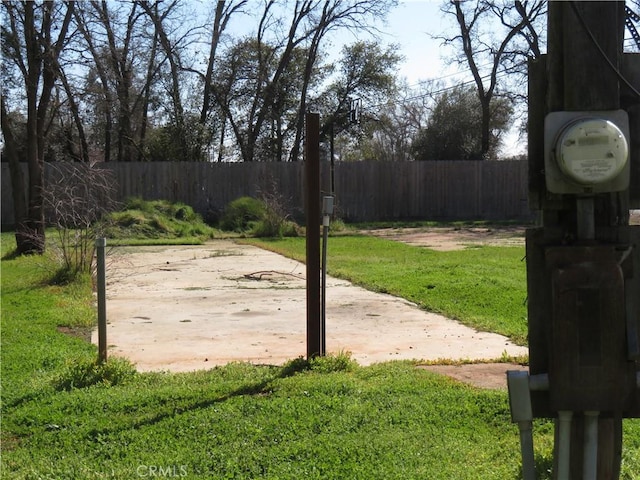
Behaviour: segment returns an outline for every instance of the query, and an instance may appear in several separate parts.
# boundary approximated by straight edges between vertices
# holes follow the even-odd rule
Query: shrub
[[[213,237],[213,230],[203,222],[199,214],[195,212],[191,206],[178,202],[174,203],[166,200],[159,200],[147,201],[134,197],[127,200],[122,211],[112,213],[109,217],[109,225],[106,231],[106,236],[113,238],[134,238],[141,239],[200,237]]]
[[[103,363],[95,361],[80,361],[69,364],[56,380],[55,385],[56,389],[61,390],[71,390],[77,388],[84,388],[95,385],[102,384],[106,386],[113,386],[124,383],[133,378],[137,373],[134,366],[127,359],[117,358],[113,358]]]
[[[220,229],[228,231],[244,232],[252,228],[256,222],[263,219],[265,215],[265,206],[263,202],[252,197],[244,196],[229,203],[224,212],[220,224]]]
[[[336,218],[331,221],[330,226],[330,233],[346,233],[352,231],[341,218]]]
[[[310,370],[322,373],[327,373],[352,371],[358,366],[357,362],[351,358],[351,352],[338,352],[340,353],[315,357],[310,360]]]
[[[194,211],[192,207],[180,202],[172,202],[165,200],[153,200],[149,201],[136,197],[130,197],[126,202],[123,211],[137,211],[152,215],[158,215],[183,221],[192,222],[202,222],[200,216]]]
[[[257,222],[251,232],[256,237],[298,237],[298,226],[293,222],[279,216],[268,213],[263,220]]]
[[[257,237],[276,237],[280,238],[284,236],[291,237],[298,236],[298,226],[292,221],[289,218],[287,203],[279,192],[276,184],[272,183],[269,189],[264,190],[260,192],[260,198],[264,206],[264,216],[254,227],[252,234]]]
[[[351,352],[340,351],[336,354],[329,354],[325,356],[318,356],[308,359],[301,357],[288,361],[282,368],[282,372],[283,376],[287,376],[306,371],[312,371],[320,373],[348,372],[355,370],[358,366],[357,362],[351,358]]]

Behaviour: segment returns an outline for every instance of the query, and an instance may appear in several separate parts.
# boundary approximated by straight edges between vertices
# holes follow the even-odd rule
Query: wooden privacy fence
[[[347,221],[372,221],[410,219],[465,220],[475,219],[502,220],[513,219],[528,220],[532,217],[527,205],[527,161],[448,161],[426,162],[373,162],[336,163],[334,173],[337,214]],[[207,219],[215,219],[229,202],[243,195],[256,196],[276,193],[285,202],[293,216],[299,219],[303,213],[304,163],[220,163],[157,162],[153,163],[106,163],[98,165],[113,172],[116,185],[116,200],[121,201],[134,195],[148,200],[163,199],[183,202],[190,205]],[[2,225],[14,224],[10,177],[7,163],[2,163]],[[322,190],[328,193],[330,175],[328,162],[322,162]]]

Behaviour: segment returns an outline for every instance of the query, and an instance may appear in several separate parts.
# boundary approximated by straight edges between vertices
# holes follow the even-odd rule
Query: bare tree
[[[231,19],[238,14],[244,13],[248,0],[229,1],[225,0],[218,0],[213,11],[213,17],[207,43],[206,68],[204,72],[192,65],[181,64],[181,70],[195,74],[202,87],[202,94],[197,121],[197,130],[198,138],[193,140],[201,147],[210,146],[213,140],[213,136],[209,129],[218,129],[218,161],[221,161],[224,153],[224,145],[227,121],[227,116],[220,104],[225,97],[224,93],[214,92],[214,76],[219,55],[223,35]],[[205,25],[202,29],[208,29],[210,25]],[[213,112],[218,113],[213,116]]]
[[[188,68],[184,66],[183,62],[185,55],[182,51],[191,44],[190,39],[194,29],[188,28],[183,28],[184,12],[177,11],[181,0],[172,0],[166,3],[159,1],[152,3],[144,1],[137,2],[152,21],[155,33],[154,48],[157,44],[168,64],[168,71],[166,75],[160,74],[160,81],[166,85],[166,91],[169,97],[168,120],[176,146],[174,155],[181,160],[196,160],[201,159],[203,138],[201,134],[200,123],[186,111],[183,100],[185,87],[184,74]],[[174,12],[178,14],[176,19],[171,19]],[[179,25],[172,25],[172,20]],[[150,69],[148,77],[153,74]],[[150,91],[148,83],[146,92]],[[144,103],[146,112],[147,100]]]
[[[84,41],[84,45],[89,57],[84,59],[88,66],[91,88],[96,93],[93,104],[103,118],[103,136],[104,160],[131,161],[141,156],[141,137],[146,131],[146,120],[145,113],[150,96],[148,90],[154,82],[161,64],[156,57],[158,36],[154,32],[153,24],[139,3],[112,2],[93,0],[79,4],[75,17],[77,27]],[[111,151],[115,146],[115,157]],[[154,33],[148,36],[149,30]]]
[[[26,212],[16,211],[16,230],[17,252],[21,254],[43,253],[45,249],[44,210],[43,205],[45,144],[53,89],[59,74],[58,58],[67,41],[75,4],[71,2],[43,2],[27,1],[17,2],[6,0],[2,4],[7,23],[3,27],[3,52],[8,60],[21,72],[23,93],[26,99],[26,160],[28,165],[29,181]],[[10,131],[13,127],[10,122],[3,122],[3,131]],[[13,183],[12,188],[22,191],[23,185]],[[17,162],[11,160],[10,165],[20,167]],[[15,152],[16,148],[10,148],[8,154]],[[12,179],[17,179],[19,175],[12,175]]]
[[[386,0],[362,0],[355,2],[346,2],[342,0],[298,0],[285,9],[276,0],[267,0],[260,14],[256,33],[249,38],[240,39],[232,49],[218,72],[212,93],[217,106],[225,116],[225,123],[231,130],[243,161],[254,161],[264,157],[265,145],[270,145],[267,156],[277,160],[299,160],[304,118],[310,90],[320,77],[319,54],[325,38],[330,31],[340,28],[369,28],[367,24],[384,15],[393,2]],[[241,62],[248,62],[252,65],[249,70]],[[285,155],[285,147],[290,149]]]
[[[113,195],[115,191],[115,179],[110,171],[89,163],[56,162],[49,165],[47,190],[43,195],[47,224],[54,226],[58,236],[56,248],[61,263],[60,280],[70,280],[79,274],[91,273],[95,249],[95,239],[102,234],[103,220],[105,216],[114,206]]]
[[[76,98],[76,94],[65,72],[64,68],[60,68],[60,78],[66,97],[69,111],[72,117],[79,139],[79,148],[77,153],[71,150],[71,156],[86,163],[89,163],[89,147],[86,134],[85,133],[84,122],[81,116],[80,107]],[[73,139],[70,131],[67,139],[69,143],[73,143]]]
[[[295,161],[299,159],[304,125],[304,115],[307,109],[307,98],[314,67],[316,63],[322,42],[329,32],[338,29],[350,29],[366,31],[373,31],[369,21],[384,18],[395,2],[388,0],[362,0],[351,2],[340,0],[327,0],[318,3],[314,6],[321,11],[321,15],[314,15],[317,19],[309,30],[310,44],[308,48],[309,52],[305,69],[303,87],[301,91],[297,122],[296,135],[290,155],[290,160]],[[307,2],[312,4],[317,2]]]
[[[386,161],[407,161],[413,159],[412,150],[412,144],[422,129],[426,127],[432,108],[434,97],[433,91],[441,87],[433,81],[424,81],[417,87],[411,89],[405,84],[398,87],[397,93],[386,102],[370,107],[363,112],[363,122],[367,135],[359,142],[358,149],[364,159],[372,159]]]
[[[458,0],[449,0],[442,11],[455,16],[459,31],[458,36],[442,38],[446,44],[459,44],[461,51],[459,61],[467,64],[473,77],[481,107],[481,145],[480,158],[485,158],[490,151],[491,135],[490,127],[491,119],[491,103],[496,93],[500,75],[521,71],[525,68],[527,54],[540,55],[539,38],[535,25],[545,12],[545,3],[541,0],[528,0],[513,2],[499,2],[487,0],[464,1]],[[524,46],[516,41],[519,37],[525,41]],[[484,61],[489,66],[483,69]],[[495,28],[499,23],[501,30]]]
[[[214,70],[214,65],[216,61],[222,35],[226,29],[230,19],[234,15],[242,12],[248,0],[244,0],[233,2],[218,0],[216,4],[209,46],[209,51],[207,59],[207,67],[204,74],[198,72],[203,83],[203,98],[199,121],[203,127],[206,123],[210,112],[212,101],[212,82]]]

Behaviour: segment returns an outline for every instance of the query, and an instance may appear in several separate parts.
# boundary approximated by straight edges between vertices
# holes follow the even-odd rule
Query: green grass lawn
[[[329,274],[345,279],[374,291],[389,293],[412,301],[427,310],[439,313],[462,322],[479,330],[499,333],[509,337],[518,344],[526,345],[527,332],[526,311],[526,265],[524,261],[524,247],[479,247],[443,252],[412,246],[389,240],[366,236],[341,236],[329,238],[327,246],[327,270]],[[303,261],[305,257],[305,238],[286,238],[279,240],[245,240],[251,243]]]
[[[418,368],[409,362],[391,362],[361,368],[344,357],[320,359],[310,363],[296,359],[283,367],[232,364],[207,371],[185,374],[135,373],[126,362],[111,360],[103,367],[95,366],[96,348],[82,339],[59,332],[59,326],[84,327],[94,322],[91,292],[86,278],[68,286],[52,286],[45,258],[4,258],[2,262],[2,348],[0,352],[2,384],[1,477],[11,479],[67,479],[176,477],[194,479],[443,479],[520,479],[518,429],[510,423],[506,392],[474,388]],[[625,420],[623,480],[637,479],[640,471],[640,423]],[[535,422],[536,458],[540,479],[548,479],[552,452],[552,425],[547,421]],[[11,235],[2,234],[2,255],[11,249]]]

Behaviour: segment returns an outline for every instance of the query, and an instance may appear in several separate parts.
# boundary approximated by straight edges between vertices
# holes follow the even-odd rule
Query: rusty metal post
[[[306,134],[305,139],[305,201],[306,223],[306,276],[307,338],[307,358],[311,358],[322,354],[321,337],[320,294],[320,237],[319,233],[320,213],[320,122],[318,113],[307,113],[305,117]]]
[[[106,264],[105,260],[106,238],[99,238],[95,241],[97,261],[97,289],[98,321],[98,359],[99,363],[103,363],[107,361],[107,330],[106,326],[107,322],[106,309]]]

